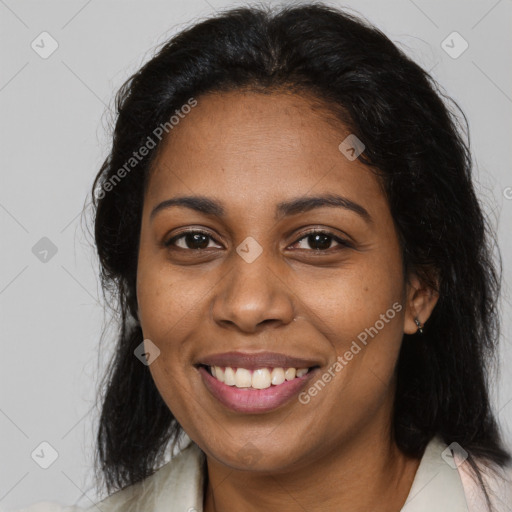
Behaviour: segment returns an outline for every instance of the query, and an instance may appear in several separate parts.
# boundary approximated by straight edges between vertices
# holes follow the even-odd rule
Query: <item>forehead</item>
[[[383,193],[376,176],[357,160],[349,161],[339,149],[339,145],[351,132],[340,122],[333,122],[334,116],[327,111],[328,107],[306,96],[288,93],[275,93],[235,92],[208,94],[197,98],[198,104],[172,130],[162,144],[152,170],[145,201],[154,202],[182,194],[214,196],[235,208],[247,208],[248,203],[264,212],[270,205],[287,197],[317,193],[335,192],[348,196],[356,196],[358,200],[376,206],[384,201]]]

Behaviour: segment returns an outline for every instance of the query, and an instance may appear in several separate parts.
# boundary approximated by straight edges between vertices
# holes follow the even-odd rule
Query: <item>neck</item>
[[[365,512],[369,510],[378,510],[382,512],[398,512],[406,501],[420,460],[407,457],[398,448],[388,432],[378,432],[369,436],[367,432],[357,438],[330,448],[308,464],[278,473],[238,471],[207,457],[208,479],[204,502],[204,512],[226,512],[234,510],[280,512],[307,510],[339,511],[341,504],[344,512]]]

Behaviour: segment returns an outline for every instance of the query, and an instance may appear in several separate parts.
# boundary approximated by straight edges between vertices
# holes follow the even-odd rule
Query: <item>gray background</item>
[[[219,0],[171,1],[28,1],[0,0],[0,30],[2,63],[0,71],[1,153],[0,221],[2,229],[0,296],[2,336],[0,415],[0,508],[17,508],[43,499],[87,506],[96,498],[91,472],[96,414],[94,403],[97,382],[108,356],[108,340],[99,351],[99,337],[105,320],[97,278],[97,263],[80,216],[90,185],[109,148],[108,132],[113,95],[125,79],[150,57],[155,46],[189,24],[235,3]],[[512,76],[509,59],[512,42],[512,0],[453,1],[411,0],[330,2],[351,7],[373,22],[436,78],[467,114],[476,163],[475,175],[479,192],[497,230],[504,263],[502,371],[493,396],[508,443],[512,444],[511,312],[510,287],[512,280],[512,179],[511,170]],[[449,57],[440,44],[455,30],[470,44],[458,58]],[[49,469],[43,469],[30,457],[33,450],[48,462],[50,450],[39,445],[46,440],[59,455]],[[51,41],[40,34],[46,30],[58,44],[58,49],[45,60],[30,46],[33,40],[48,51]],[[58,249],[54,255],[46,240],[31,250],[44,236]],[[453,51],[461,50],[460,41],[447,39]]]

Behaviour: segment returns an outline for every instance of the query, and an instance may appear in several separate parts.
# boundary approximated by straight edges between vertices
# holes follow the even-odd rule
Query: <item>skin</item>
[[[422,285],[415,275],[404,276],[398,238],[388,204],[378,180],[361,162],[346,159],[337,147],[350,132],[340,123],[327,122],[324,110],[313,108],[307,96],[281,92],[266,94],[240,91],[200,96],[196,107],[175,127],[162,146],[153,167],[144,201],[137,280],[139,316],[145,339],[150,339],[162,351],[149,367],[158,390],[180,424],[207,456],[208,483],[204,503],[205,511],[334,511],[355,512],[372,510],[399,511],[406,499],[420,460],[404,457],[392,438],[391,420],[395,385],[394,372],[403,334],[416,332],[415,317],[425,323],[436,303],[436,293]],[[295,400],[265,414],[241,414],[225,408],[209,393],[193,363],[206,355],[234,350],[258,352],[268,350],[322,361],[321,375],[347,352],[356,336],[375,323],[396,302],[403,307],[307,405]],[[367,209],[372,221],[346,208],[324,206],[275,220],[276,204],[296,197],[337,193]],[[192,195],[206,196],[222,202],[226,212],[223,218],[176,206],[162,209],[151,218],[152,210],[165,199]],[[210,236],[196,249],[183,237],[167,248],[165,242],[187,229],[205,229]],[[250,235],[264,250],[251,264],[242,259],[235,250]],[[304,233],[321,228],[351,242],[349,248],[328,237],[321,251]]]

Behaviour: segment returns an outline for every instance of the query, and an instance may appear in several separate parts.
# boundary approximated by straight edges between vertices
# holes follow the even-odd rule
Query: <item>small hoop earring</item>
[[[423,334],[423,326],[419,320],[417,319],[419,318],[415,318],[415,320],[414,320],[418,328],[418,332],[421,334]]]

